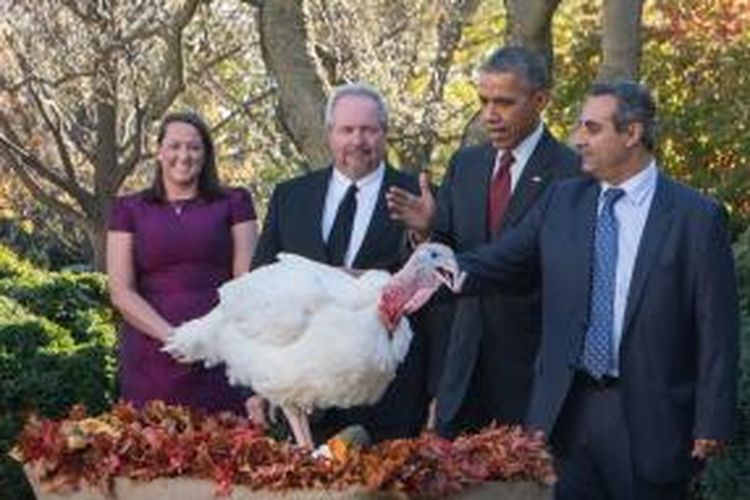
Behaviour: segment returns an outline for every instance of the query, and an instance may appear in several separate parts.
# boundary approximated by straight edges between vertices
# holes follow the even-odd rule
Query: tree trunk
[[[551,23],[555,12],[561,0],[504,0],[507,13],[506,44],[511,45],[520,45],[528,48],[544,56],[551,71],[553,67],[553,49]]]
[[[102,272],[106,272],[106,250],[107,222],[106,217],[102,217],[97,220],[93,220],[88,223],[85,228],[85,233],[91,245],[93,260],[92,265],[94,270]]]
[[[322,76],[322,70],[318,60],[314,53],[307,26],[306,4],[304,0],[266,0],[260,5],[259,18],[260,38],[264,61],[271,75],[277,80],[279,101],[278,112],[281,123],[298,149],[308,161],[312,168],[322,168],[330,162],[330,153],[327,145],[324,121],[324,112],[329,86]]]
[[[94,99],[96,136],[94,164],[93,202],[81,207],[87,217],[87,227],[85,232],[91,246],[94,259],[93,266],[96,271],[105,271],[107,209],[110,199],[116,192],[110,192],[111,179],[117,172],[118,158],[117,154],[118,148],[118,112],[117,105],[118,87],[117,83],[118,63],[116,58],[102,59],[97,68],[94,83]]]
[[[621,79],[629,79],[634,80],[638,78],[641,55],[641,23],[643,0],[605,0],[603,5],[602,42],[602,62],[598,68],[597,81],[609,81]]]

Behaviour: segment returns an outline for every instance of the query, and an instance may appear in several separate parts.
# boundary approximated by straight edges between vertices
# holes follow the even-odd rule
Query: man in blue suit
[[[588,176],[554,183],[522,224],[487,245],[458,257],[460,268],[468,274],[463,292],[476,293],[490,286],[520,293],[541,280],[543,330],[527,424],[548,433],[559,477],[555,492],[558,499],[684,499],[689,479],[699,464],[731,436],[736,399],[739,317],[734,264],[722,209],[717,203],[672,180],[659,170],[653,155],[656,109],[649,91],[640,84],[625,82],[594,85],[585,102],[574,138]]]

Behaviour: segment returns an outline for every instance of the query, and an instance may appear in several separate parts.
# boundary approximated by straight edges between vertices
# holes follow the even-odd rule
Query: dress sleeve
[[[116,197],[113,201],[110,207],[108,223],[108,227],[109,231],[135,232],[133,208],[132,198],[128,197]]]
[[[257,218],[251,194],[245,189],[237,188],[230,191],[230,198],[229,202],[230,206],[230,223],[233,225],[250,220],[254,220]]]

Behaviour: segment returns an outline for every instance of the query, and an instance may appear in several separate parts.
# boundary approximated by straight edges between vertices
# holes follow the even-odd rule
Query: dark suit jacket
[[[441,434],[452,435],[466,423],[455,421],[463,406],[476,400],[481,393],[494,395],[491,400],[483,399],[485,415],[507,423],[521,423],[525,414],[533,377],[533,364],[541,329],[539,291],[533,289],[522,295],[497,294],[481,297],[466,297],[458,300],[438,392],[438,429]],[[486,209],[490,182],[497,152],[490,144],[461,149],[454,155],[438,196],[438,211],[435,227],[436,239],[450,245],[459,253],[491,241],[492,235],[487,234]],[[559,142],[545,129],[515,188],[499,233],[517,225],[551,182],[579,173],[577,154]],[[473,422],[472,425],[481,425],[485,422]]]
[[[660,174],[636,259],[626,307],[620,351],[620,390],[637,473],[650,481],[665,482],[683,479],[691,472],[690,450],[693,438],[727,439],[731,434],[736,397],[739,318],[733,258],[720,205]],[[528,282],[542,280],[543,332],[529,417],[530,425],[552,434],[578,364],[589,316],[590,258],[599,189],[598,181],[578,178],[555,184],[520,226],[503,237],[459,259],[461,266],[471,274],[468,290],[482,282],[510,289],[529,287]]]
[[[322,217],[332,166],[279,184],[273,192],[263,229],[253,259],[253,268],[274,262],[279,252],[291,252],[325,263],[328,258],[321,232]],[[415,332],[408,356],[399,368],[396,378],[381,401],[374,406],[341,411],[333,410],[326,413],[322,420],[312,424],[318,437],[325,438],[329,431],[335,431],[351,423],[360,423],[366,426],[374,440],[415,435],[419,432],[425,417],[426,391],[424,386],[425,356],[422,336]],[[417,179],[387,166],[384,178],[374,212],[361,247],[353,262],[353,267],[360,269],[383,269],[393,272],[401,268],[403,253],[404,227],[389,218],[384,192],[393,185],[417,193],[419,189]]]

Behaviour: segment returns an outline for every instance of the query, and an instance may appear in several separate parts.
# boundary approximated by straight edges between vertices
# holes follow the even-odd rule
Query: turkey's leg
[[[308,418],[305,412],[297,408],[281,407],[290,425],[295,440],[299,446],[311,449],[313,449],[314,444]]]

